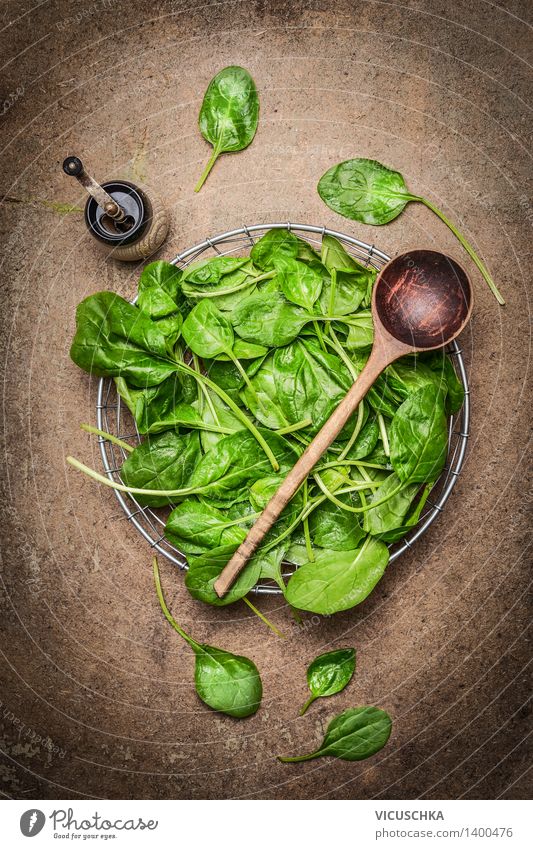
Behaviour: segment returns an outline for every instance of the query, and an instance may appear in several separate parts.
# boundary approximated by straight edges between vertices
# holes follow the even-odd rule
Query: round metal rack
[[[319,245],[324,234],[333,236],[341,241],[345,247],[357,260],[378,270],[389,260],[389,256],[371,245],[339,232],[322,227],[286,222],[246,226],[211,237],[176,256],[171,262],[181,268],[204,256],[237,254],[249,249],[269,229],[286,229],[295,231],[312,244]],[[409,550],[427,530],[444,508],[463,466],[469,433],[470,405],[468,380],[461,350],[456,341],[446,350],[453,358],[456,371],[465,391],[465,400],[460,413],[449,418],[449,443],[447,463],[441,476],[433,488],[418,524],[403,540],[390,546],[390,563]],[[187,569],[186,557],[163,536],[168,509],[155,509],[141,506],[133,496],[113,490],[127,518],[149,543],[152,548],[182,569]],[[97,427],[135,445],[141,441],[135,422],[116,391],[113,379],[102,378],[99,382],[97,396]],[[128,452],[99,436],[101,454],[105,473],[110,479],[120,482],[120,469]],[[255,592],[261,594],[277,594],[281,592],[279,588],[266,581],[255,586]]]

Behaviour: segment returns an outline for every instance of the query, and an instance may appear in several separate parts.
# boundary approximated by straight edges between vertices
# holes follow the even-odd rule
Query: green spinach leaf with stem
[[[314,510],[309,518],[309,526],[312,540],[314,545],[331,550],[344,551],[350,551],[356,549],[365,534],[357,517],[331,502],[327,501]],[[356,494],[340,496],[340,500],[349,503],[355,503],[351,500]]]
[[[434,484],[429,483],[425,486],[413,511],[402,525],[381,534],[380,539],[388,544],[395,543],[404,537],[419,521],[424,507]]]
[[[168,351],[171,355],[175,345],[179,338],[183,319],[182,314],[183,298],[180,287],[181,271],[170,263],[161,260],[148,264],[142,271],[138,287],[138,296],[136,304],[140,310],[152,318],[166,338]]]
[[[369,508],[364,515],[364,529],[373,536],[378,536],[383,539],[383,534],[401,527],[419,488],[418,484],[402,484],[396,474],[389,474],[378,489],[374,490],[367,502]],[[373,502],[377,502],[377,506],[372,507]]]
[[[410,201],[422,203],[440,218],[456,237],[475,264],[498,302],[502,305],[506,303],[487,269],[471,245],[444,213],[427,199],[410,193],[401,174],[374,160],[357,158],[342,162],[332,167],[323,175],[318,184],[318,192],[321,198],[331,209],[349,219],[372,225],[382,225],[396,218]]]
[[[448,446],[447,423],[444,406],[444,395],[441,389],[433,384],[426,384],[410,395],[401,405],[393,418],[390,430],[390,458],[394,470],[402,482],[419,483],[435,481],[439,476],[446,461]]]
[[[375,707],[367,706],[349,709],[333,719],[328,726],[321,746],[315,751],[305,755],[289,757],[285,756],[277,756],[282,763],[301,762],[325,756],[332,756],[343,760],[354,761],[363,760],[375,754],[385,746],[390,736],[392,725],[390,717],[385,711]]]
[[[167,620],[192,649],[195,655],[195,685],[198,696],[207,705],[217,711],[236,718],[244,718],[257,712],[262,698],[262,684],[259,672],[255,664],[249,659],[206,644],[198,643],[183,630],[170,613],[163,594],[157,560],[154,556],[153,565],[154,582],[160,606]]]
[[[284,417],[292,423],[308,418],[312,421],[311,433],[317,432],[333,412],[352,384],[351,376],[340,359],[333,354],[325,353],[310,340],[298,340],[276,350],[273,357],[273,379],[280,408]]]
[[[100,292],[85,299],[78,305],[76,313],[76,331],[70,350],[70,356],[79,367],[96,376],[113,377],[121,376],[134,386],[143,387],[159,384],[175,371],[175,366],[169,358],[165,334],[149,316],[117,294],[110,292]]]
[[[121,478],[126,486],[152,490],[165,490],[185,487],[201,457],[199,437],[196,432],[180,435],[174,431],[167,431],[158,435],[149,437],[132,451],[124,462],[121,469]],[[172,503],[173,499],[163,495],[157,496],[137,495],[138,504],[156,507]]]
[[[335,650],[319,655],[312,661],[307,670],[307,680],[311,695],[300,710],[300,715],[304,714],[312,703],[318,698],[330,696],[341,692],[349,683],[355,671],[356,661],[356,654],[353,648]]]
[[[260,514],[249,514],[245,513],[239,518],[228,520],[227,514],[218,509],[191,497],[181,502],[170,514],[165,525],[165,537],[175,545],[188,553],[201,554],[210,549],[228,545],[239,545],[245,538],[250,522]]]
[[[287,259],[279,266],[278,275],[281,289],[288,301],[304,308],[311,313],[320,294],[322,287],[322,277],[311,265],[292,259]]]
[[[287,585],[286,598],[291,605],[299,609],[321,614],[328,615],[351,608],[361,603],[370,593],[383,575],[389,559],[389,553],[385,544],[368,536],[363,545],[353,551],[336,552],[334,557],[326,555],[302,566],[291,576]]]
[[[255,83],[248,71],[238,66],[230,66],[221,70],[211,81],[204,96],[199,116],[199,128],[203,136],[213,147],[213,152],[195,188],[195,192],[200,191],[220,153],[239,151],[247,147],[253,139],[257,128],[259,112],[259,100]]]

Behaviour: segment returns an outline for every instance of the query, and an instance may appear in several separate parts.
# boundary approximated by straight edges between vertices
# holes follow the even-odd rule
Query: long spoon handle
[[[247,536],[224,568],[214,584],[214,588],[218,596],[222,598],[228,591],[269,530],[273,525],[312,469],[337,436],[384,368],[398,356],[387,351],[385,347],[375,345],[367,364],[344,398],[298,460],[252,527]]]

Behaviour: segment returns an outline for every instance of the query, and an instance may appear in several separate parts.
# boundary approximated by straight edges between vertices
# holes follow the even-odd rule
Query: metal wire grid
[[[469,385],[460,347],[455,340],[447,349],[454,359],[456,369],[465,391],[464,404],[459,414],[449,418],[449,443],[447,463],[441,476],[434,486],[418,523],[410,534],[399,542],[390,546],[390,562],[394,561],[412,546],[427,530],[444,508],[463,466],[469,433],[470,411]],[[387,255],[371,245],[339,232],[322,227],[286,222],[242,227],[209,238],[178,255],[170,262],[183,268],[207,252],[222,255],[228,255],[252,247],[257,239],[270,229],[289,229],[304,234],[310,243],[320,245],[321,237],[325,234],[338,238],[355,258],[378,270],[390,259]],[[148,542],[152,548],[182,569],[188,568],[185,556],[163,536],[169,508],[154,509],[141,506],[134,496],[113,490],[126,517]],[[122,404],[113,380],[102,378],[99,382],[97,396],[97,427],[135,445],[142,441],[135,422],[128,409]],[[99,436],[100,449],[105,473],[111,480],[121,482],[119,472],[127,454],[125,450]],[[254,590],[257,594],[279,594],[282,590],[266,581],[257,585]]]

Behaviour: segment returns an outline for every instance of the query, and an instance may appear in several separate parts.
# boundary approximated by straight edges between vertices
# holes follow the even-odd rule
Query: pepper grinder
[[[63,163],[63,170],[67,175],[75,177],[89,194],[85,207],[85,223],[91,234],[101,243],[113,249],[113,257],[120,260],[135,261],[146,259],[160,247],[166,238],[170,224],[170,217],[168,212],[162,205],[158,197],[150,190],[148,195],[146,189],[124,180],[113,180],[100,185],[86,172],[82,162],[77,156],[68,156]]]

